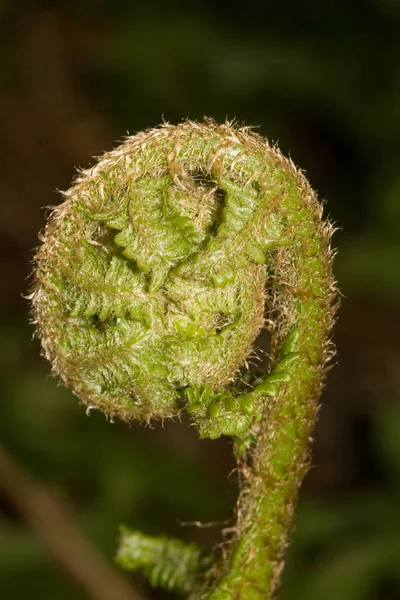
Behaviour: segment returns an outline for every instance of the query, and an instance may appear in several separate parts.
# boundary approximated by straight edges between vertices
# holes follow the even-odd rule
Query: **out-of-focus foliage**
[[[76,523],[111,561],[120,522],[151,534],[166,533],[210,546],[218,537],[215,529],[182,528],[176,520],[225,521],[235,503],[235,474],[227,478],[233,464],[227,442],[197,442],[196,433],[183,422],[150,429],[109,422],[95,412],[88,419],[74,397],[51,378],[27,323],[27,303],[19,296],[27,291],[32,251],[45,218],[41,207],[59,202],[54,190],[67,188],[75,165],[86,166],[91,156],[109,148],[126,133],[156,125],[163,117],[171,122],[208,115],[222,121],[226,116],[259,126],[258,132],[274,141],[303,168],[321,197],[328,199],[328,212],[341,228],[335,238],[340,251],[335,268],[344,296],[336,333],[338,364],[330,374],[316,436],[314,464],[303,489],[294,539],[288,555],[281,599],[396,600],[400,595],[400,519],[397,507],[400,499],[400,315],[400,63],[398,49],[400,6],[395,0],[304,2],[246,2],[226,8],[209,0],[199,0],[196,4],[99,0],[23,0],[17,3],[7,0],[0,6],[0,105],[1,165],[0,263],[2,272],[0,359],[1,363],[0,441],[38,479],[70,507]],[[76,600],[87,597],[56,563],[10,503],[0,497],[0,598]]]
[[[228,516],[231,500],[223,479],[219,480],[201,463],[187,440],[189,447],[184,453],[181,444],[174,443],[173,430],[160,432],[120,423],[108,423],[100,413],[85,417],[85,411],[65,388],[59,387],[53,378],[49,378],[47,365],[39,357],[38,343],[30,344],[30,333],[27,327],[14,324],[5,327],[0,339],[4,400],[0,406],[0,437],[4,445],[27,466],[33,475],[47,482],[50,488],[67,489],[74,502],[77,523],[105,553],[111,561],[115,552],[119,523],[125,522],[154,534],[160,531],[188,536],[192,533],[181,527],[178,521],[223,520]],[[52,563],[47,551],[15,517],[10,506],[10,512],[0,513],[0,587],[5,598],[25,597],[27,581],[21,578],[21,573],[34,572],[28,587],[36,598],[79,598],[79,590],[56,593],[58,586],[63,587],[63,582],[55,579],[54,586],[49,585],[55,577],[45,571]],[[59,498],[63,502],[68,502],[66,498]]]

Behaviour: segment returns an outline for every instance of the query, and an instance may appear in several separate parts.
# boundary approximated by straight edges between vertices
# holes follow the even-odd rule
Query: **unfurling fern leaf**
[[[53,369],[81,400],[111,416],[148,421],[154,417],[176,417],[186,410],[203,437],[232,436],[239,467],[245,474],[238,504],[236,532],[203,576],[202,553],[177,541],[153,540],[136,534],[121,548],[119,562],[143,570],[153,583],[208,600],[260,600],[271,596],[277,586],[299,486],[309,464],[309,441],[313,431],[326,364],[332,353],[328,337],[333,321],[336,290],[331,271],[330,224],[321,220],[322,208],[304,176],[279,151],[248,130],[207,121],[203,124],[187,122],[175,127],[169,125],[131,137],[78,178],[48,224],[37,257],[36,283],[33,295],[34,312],[46,356],[52,361]],[[266,373],[246,372],[256,338],[264,327],[271,334],[270,363]]]

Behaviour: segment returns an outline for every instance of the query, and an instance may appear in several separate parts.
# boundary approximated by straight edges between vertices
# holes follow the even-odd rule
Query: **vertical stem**
[[[240,465],[246,483],[241,492],[238,504],[238,520],[236,536],[232,544],[227,571],[207,598],[211,600],[260,600],[271,597],[277,589],[283,565],[283,557],[293,523],[295,507],[300,486],[309,466],[311,439],[317,416],[326,363],[332,353],[328,338],[333,319],[335,287],[331,272],[332,257],[329,246],[331,227],[320,220],[321,213],[310,203],[305,190],[297,180],[297,193],[290,193],[294,183],[289,174],[285,183],[288,193],[282,205],[292,240],[290,247],[279,249],[276,263],[277,269],[283,265],[284,273],[276,272],[274,312],[278,312],[273,343],[275,356],[281,366],[279,372],[285,371],[285,362],[290,363],[286,368],[288,380],[274,399],[266,402],[255,445],[248,464]],[[281,332],[294,323],[296,329],[284,339]],[[289,355],[298,359],[288,361]]]

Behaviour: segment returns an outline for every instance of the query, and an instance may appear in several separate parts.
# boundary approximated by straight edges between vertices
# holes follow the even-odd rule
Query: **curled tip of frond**
[[[45,354],[60,377],[89,408],[98,408],[112,419],[139,420],[151,426],[153,419],[179,418],[187,410],[203,437],[234,436],[243,483],[234,537],[206,582],[213,587],[208,600],[231,598],[267,598],[277,583],[299,483],[307,470],[307,451],[328,361],[335,353],[329,338],[337,305],[337,289],[332,273],[333,252],[329,243],[336,227],[322,218],[322,206],[302,172],[273,145],[233,119],[220,124],[207,117],[201,123],[187,120],[176,126],[164,120],[159,127],[129,136],[113,150],[104,154],[92,168],[79,171],[72,187],[64,193],[64,203],[53,209],[37,254],[35,287],[31,297],[35,319]],[[271,334],[267,372],[257,372],[256,338],[264,328]],[[218,584],[219,565],[231,570]],[[282,506],[275,508],[268,499],[282,497]],[[252,464],[245,463],[250,453]],[[262,526],[262,540],[257,530]]]

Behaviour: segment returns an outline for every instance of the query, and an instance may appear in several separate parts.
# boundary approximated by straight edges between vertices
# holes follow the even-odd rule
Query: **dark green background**
[[[280,595],[281,600],[396,600],[400,598],[400,176],[399,164],[400,120],[400,4],[397,0],[266,1],[249,0],[225,7],[211,0],[192,3],[102,0],[2,2],[0,7],[0,154],[1,374],[0,441],[28,472],[67,503],[76,524],[111,561],[116,545],[117,527],[122,522],[150,533],[168,533],[210,545],[218,538],[218,529],[182,527],[178,520],[226,521],[236,499],[236,482],[228,440],[198,442],[196,432],[185,422],[152,429],[108,423],[99,413],[86,417],[84,408],[49,375],[49,366],[39,356],[39,345],[28,322],[29,303],[20,296],[28,291],[33,249],[45,220],[45,208],[61,201],[55,190],[68,188],[75,166],[85,167],[126,134],[157,125],[163,119],[176,123],[184,118],[201,119],[205,114],[222,122],[226,117],[258,127],[258,132],[276,143],[304,170],[321,197],[327,200],[326,212],[340,228],[333,241],[340,251],[334,268],[344,296],[335,335],[338,363],[329,375],[314,446],[314,466],[302,489],[297,522]],[[87,597],[25,523],[11,502],[0,496],[0,595],[1,599],[80,600]],[[149,597],[165,597],[143,587]]]

